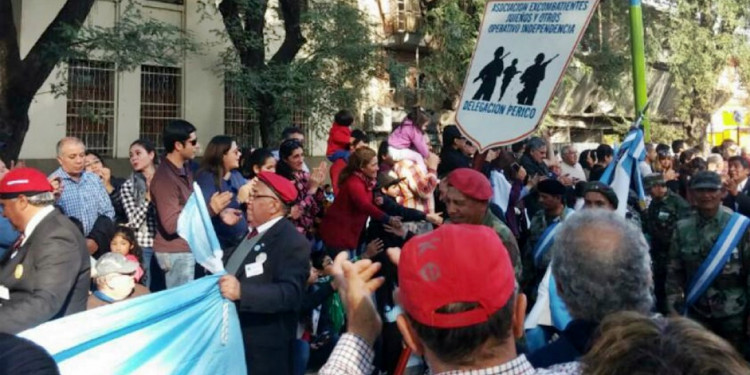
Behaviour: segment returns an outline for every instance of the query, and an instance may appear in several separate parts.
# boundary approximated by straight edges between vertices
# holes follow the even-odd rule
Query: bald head
[[[557,282],[559,293],[573,318],[599,322],[608,314],[619,311],[629,310],[647,313],[651,310],[653,303],[651,292],[653,285],[651,275],[649,248],[642,231],[612,211],[596,209],[578,211],[563,222],[556,236],[552,251],[552,270]]]
[[[79,138],[75,137],[64,137],[57,143],[56,148],[58,157],[63,155],[62,154],[63,150],[67,145],[71,145],[80,146],[84,148],[85,151],[85,146],[84,144]]]

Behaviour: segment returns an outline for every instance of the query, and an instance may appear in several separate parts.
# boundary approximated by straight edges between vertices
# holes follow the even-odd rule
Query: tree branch
[[[271,63],[276,64],[287,64],[293,61],[299,51],[306,41],[302,34],[300,22],[301,18],[301,11],[303,0],[279,0],[280,6],[284,20],[285,36],[284,40],[280,48],[271,59]]]
[[[90,12],[95,0],[67,0],[55,18],[48,26],[22,62],[22,74],[15,77],[15,86],[18,91],[19,96],[30,101],[52,71],[54,67],[59,61],[59,57],[49,55],[49,47],[54,44],[65,43],[57,29],[62,25],[68,25],[78,30]]]
[[[11,90],[11,77],[18,75],[20,70],[21,62],[18,43],[18,36],[14,20],[11,0],[0,0],[0,92]],[[12,109],[7,101],[0,100],[0,113],[9,113]],[[0,94],[0,99],[4,96],[7,98],[13,95],[4,95]]]

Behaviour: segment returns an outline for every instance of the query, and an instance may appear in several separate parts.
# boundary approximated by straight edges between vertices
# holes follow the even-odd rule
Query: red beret
[[[257,175],[258,179],[264,183],[273,190],[282,202],[289,204],[293,203],[298,198],[298,192],[293,183],[289,180],[275,173],[269,172],[262,172]]]
[[[19,195],[34,195],[47,192],[52,192],[53,188],[45,175],[41,172],[33,168],[17,168],[8,172],[0,182],[0,198],[9,199],[17,197]]]
[[[491,199],[493,195],[492,187],[487,177],[475,170],[468,168],[459,168],[456,169],[448,175],[448,183],[465,195],[473,199],[481,201],[487,201]]]
[[[496,232],[491,228],[481,225],[457,224],[446,224],[431,232],[411,239],[404,245],[398,268],[401,304],[409,315],[421,324],[439,328],[458,328],[483,323],[510,301],[515,289],[515,275],[509,254]],[[448,314],[439,312],[439,308],[458,302],[476,302],[478,307],[469,311]]]

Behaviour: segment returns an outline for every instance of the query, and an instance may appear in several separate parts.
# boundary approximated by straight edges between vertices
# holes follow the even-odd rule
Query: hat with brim
[[[401,182],[405,180],[405,178],[396,178],[386,173],[381,173],[378,175],[377,182],[377,188],[384,188],[386,189]]]
[[[720,190],[722,187],[721,177],[717,173],[708,171],[701,171],[694,175],[690,182],[690,189],[697,190]]]

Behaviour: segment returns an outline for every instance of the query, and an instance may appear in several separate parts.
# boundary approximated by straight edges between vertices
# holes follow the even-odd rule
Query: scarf
[[[360,171],[356,171],[352,174],[362,179],[365,183],[368,191],[373,191],[376,185],[376,180],[367,176]]]

